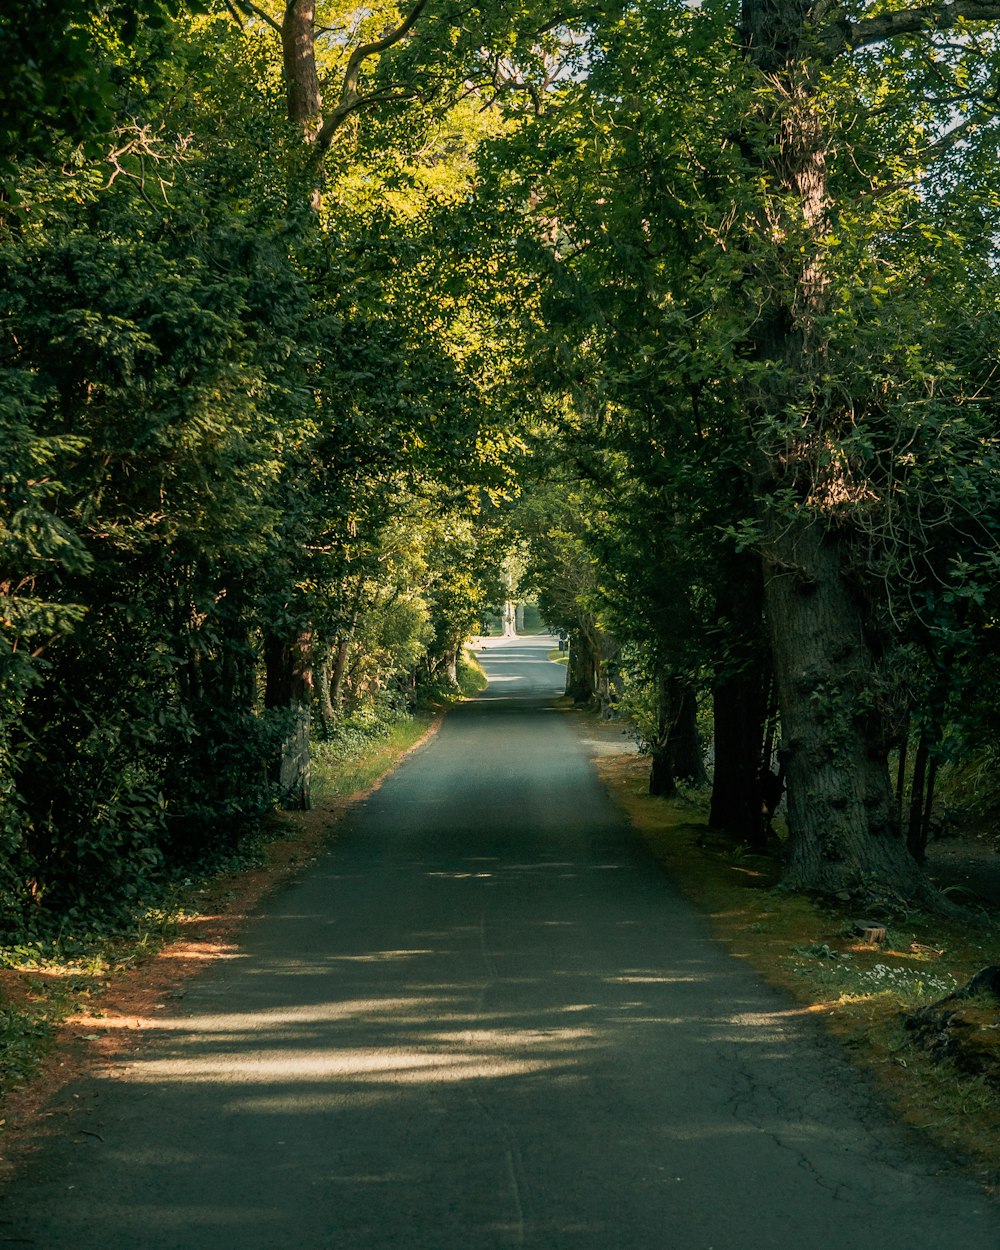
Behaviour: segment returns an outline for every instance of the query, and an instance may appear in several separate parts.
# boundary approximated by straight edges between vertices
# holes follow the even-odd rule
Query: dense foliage
[[[745,2],[738,16],[730,5],[617,5],[589,27],[587,74],[563,83],[536,124],[504,139],[494,191],[529,205],[522,252],[535,248],[546,283],[536,344],[540,387],[557,385],[553,430],[565,449],[546,503],[523,514],[541,582],[577,587],[565,619],[586,657],[577,695],[637,705],[652,760],[651,788],[663,794],[685,777],[700,782],[705,748],[713,762],[712,822],[744,840],[765,845],[775,801],[788,788],[787,883],[845,897],[928,897],[918,868],[928,833],[937,764],[960,753],[995,748],[992,728],[969,709],[968,693],[993,664],[998,546],[996,197],[990,167],[995,155],[996,16],[988,8],[861,10]]]
[[[317,725],[328,734],[361,703],[403,707],[425,687],[454,679],[457,654],[496,588],[493,528],[480,514],[507,479],[503,395],[483,360],[490,331],[465,291],[475,259],[455,260],[451,219],[477,134],[471,110],[358,136],[328,163],[323,211],[310,207],[298,136],[286,117],[279,48],[267,29],[241,29],[226,13],[133,30],[126,43],[113,24],[96,20],[86,33],[94,80],[114,108],[100,156],[39,145],[53,92],[36,102],[34,142],[23,145],[0,234],[3,651],[0,783],[3,788],[0,902],[9,928],[62,925],[84,912],[128,910],[164,869],[211,858],[230,849],[283,794],[289,745],[305,699],[318,687]]]
[[[224,3],[213,6],[66,1],[22,6],[0,26],[10,78],[0,93],[0,793],[0,909],[11,929],[62,925],[81,912],[133,906],[162,872],[231,849],[275,802],[308,803],[308,738],[412,702],[423,687],[454,683],[460,646],[519,566],[547,619],[571,632],[570,693],[630,712],[642,729],[657,793],[713,770],[712,822],[761,844],[779,791],[788,786],[789,883],[829,893],[917,895],[938,764],[969,748],[1000,753],[995,701],[1000,492],[997,438],[996,19],[984,1],[893,10],[713,2],[551,5]]]

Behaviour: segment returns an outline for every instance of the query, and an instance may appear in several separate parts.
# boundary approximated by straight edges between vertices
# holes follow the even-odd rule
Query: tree
[[[25,158],[48,159],[54,148],[64,150],[81,143],[93,145],[101,142],[115,126],[114,90],[111,64],[93,55],[95,29],[102,27],[123,43],[130,46],[141,32],[160,30],[182,11],[199,11],[199,0],[149,0],[131,5],[108,0],[35,0],[12,7],[0,25],[0,57],[6,70],[0,89],[0,182],[9,198],[17,199],[17,172]]]
[[[836,80],[836,59],[882,45],[874,79],[893,71],[900,94],[917,85],[895,54],[895,41],[905,40],[924,72],[937,61],[957,85],[970,58],[969,48],[942,50],[934,33],[972,22],[971,43],[984,20],[1000,18],[988,5],[924,6],[854,21],[844,9],[828,13],[808,4],[778,6],[746,0],[740,32],[747,62],[762,90],[754,122],[761,130],[748,155],[767,189],[755,221],[756,282],[767,283],[768,297],[745,343],[755,376],[747,416],[762,523],[766,607],[787,763],[791,841],[787,879],[790,886],[832,893],[885,889],[913,896],[923,888],[900,832],[886,765],[887,738],[877,699],[878,658],[867,630],[868,607],[851,583],[851,532],[844,533],[844,507],[871,486],[855,477],[848,447],[858,423],[858,407],[826,384],[831,352],[846,348],[837,323],[835,246],[829,240],[851,218],[840,203],[844,181],[834,151],[843,121],[829,122],[830,79],[841,109],[851,101],[857,118],[872,116],[858,63]],[[988,85],[979,67],[959,97],[966,116],[915,151],[918,111],[934,113],[916,100],[897,116],[894,151],[916,179],[936,149],[943,151],[992,115],[978,91]]]
[[[28,83],[24,131],[10,130],[0,226],[3,479],[0,485],[4,694],[0,740],[8,894],[70,907],[77,895],[145,881],[157,866],[236,839],[279,790],[306,803],[307,721],[314,679],[330,725],[346,705],[408,697],[415,681],[449,679],[463,633],[487,600],[512,526],[528,536],[546,615],[574,631],[572,689],[579,698],[643,703],[655,790],[701,773],[700,726],[714,703],[713,820],[740,838],[759,838],[761,768],[769,767],[775,699],[790,797],[790,883],[830,893],[924,893],[903,838],[887,753],[913,739],[911,849],[919,855],[935,762],[951,748],[974,675],[991,673],[997,560],[995,165],[996,30],[990,4],[911,7],[883,14],[746,0],[737,34],[728,5],[582,5],[570,19],[547,4],[478,8],[445,0],[368,6],[233,1],[213,16],[127,22],[82,2],[65,9],[69,69],[89,56],[76,125],[67,119],[73,74]],[[537,478],[516,505],[514,482],[533,452]],[[11,56],[15,81],[34,54],[22,39]],[[4,32],[29,30],[30,6]]]
[[[72,907],[120,907],[143,892],[162,865],[186,864],[232,847],[282,790],[307,802],[306,752],[288,760],[287,742],[301,742],[310,675],[336,647],[341,687],[358,703],[394,690],[404,702],[413,682],[452,671],[458,644],[486,592],[456,564],[479,547],[478,502],[504,487],[513,403],[495,363],[494,309],[467,294],[482,257],[451,242],[466,217],[475,146],[499,119],[466,100],[427,130],[425,116],[409,131],[398,119],[351,134],[325,172],[328,194],[318,215],[299,194],[303,143],[274,87],[277,46],[268,26],[240,29],[229,19],[199,18],[121,41],[112,27],[88,31],[96,70],[116,85],[120,113],[101,158],[82,151],[68,167],[23,155],[37,194],[30,219],[8,213],[0,242],[4,448],[0,520],[4,703],[0,725],[7,915],[30,913],[35,924]]]
[[[362,11],[329,4],[320,11],[314,0],[289,0],[276,18],[267,7],[235,0],[227,6],[249,38],[279,36],[287,116],[302,144],[300,159],[289,164],[288,194],[313,208],[313,260],[318,264],[317,283],[328,291],[327,317],[344,315],[344,322],[395,341],[365,381],[378,378],[359,406],[371,413],[381,394],[386,422],[377,441],[367,431],[361,440],[389,481],[402,463],[417,464],[425,447],[455,468],[476,442],[477,421],[468,403],[474,388],[463,376],[476,370],[469,357],[470,320],[463,311],[464,296],[444,300],[451,317],[430,310],[420,278],[428,279],[427,264],[454,287],[457,267],[442,276],[441,245],[422,218],[432,214],[445,229],[456,219],[455,191],[469,181],[461,166],[491,123],[480,108],[461,107],[469,91],[466,69],[480,61],[483,37],[512,25],[505,13],[487,21],[450,5],[436,7],[422,39],[411,39],[429,5],[419,0],[402,13],[392,4]],[[284,599],[275,617],[268,645],[268,696],[288,712],[293,732],[283,746],[277,768],[286,802],[299,806],[308,804],[308,740],[317,599],[315,582],[307,591]],[[331,272],[330,257],[353,229],[360,248],[372,257],[345,290],[334,289],[348,275]],[[313,385],[318,404],[326,411],[344,404],[345,395],[328,390],[323,378],[338,375],[337,366],[327,359],[319,364]],[[338,439],[325,437],[317,441],[316,454],[327,460]],[[426,178],[432,163],[455,169],[454,176]],[[355,387],[364,374],[356,362],[346,368]],[[432,102],[438,138],[427,134]],[[325,104],[322,82],[339,84]],[[355,124],[361,115],[370,113],[367,128]],[[456,368],[455,352],[463,354],[463,369]],[[450,131],[446,145],[439,140],[445,125]]]
[[[703,560],[722,542],[722,568],[738,568],[740,551],[756,551],[763,565],[763,609],[739,614],[740,671],[754,662],[753,621],[764,620],[779,707],[791,834],[788,884],[827,893],[927,896],[901,836],[885,760],[895,732],[885,699],[906,638],[897,600],[936,576],[914,555],[928,534],[897,530],[894,557],[882,543],[899,513],[900,481],[922,501],[964,490],[957,479],[970,473],[992,499],[992,471],[965,441],[955,363],[933,343],[934,327],[947,320],[920,266],[967,290],[947,228],[981,256],[992,236],[995,209],[981,197],[943,228],[940,205],[970,171],[985,169],[994,132],[995,33],[991,6],[926,7],[858,19],[837,8],[747,2],[734,45],[729,9],[635,6],[589,28],[587,79],[560,85],[536,131],[549,173],[512,183],[531,206],[553,326],[564,341],[541,340],[559,383],[597,417],[593,433],[624,430],[627,470],[665,503],[700,501],[686,527]],[[960,474],[908,470],[906,456],[931,450],[920,418],[932,399],[952,447],[964,446]],[[738,736],[761,743],[766,694],[760,682],[741,696],[753,729]],[[992,403],[987,350],[974,366],[976,403]],[[622,598],[638,613],[655,601],[655,590],[634,580]],[[752,819],[747,780],[763,762],[755,749],[755,768],[744,767],[740,824]],[[972,540],[985,568],[996,539],[986,526]],[[953,531],[942,527],[931,539],[946,564]],[[986,274],[976,307],[990,311],[996,281]],[[648,532],[622,538],[621,551],[650,549]],[[927,170],[935,158],[946,163],[936,185]],[[715,652],[719,675],[738,657]],[[657,566],[662,578],[677,566],[673,553]],[[934,35],[962,26],[957,43]],[[716,465],[730,466],[729,490]]]

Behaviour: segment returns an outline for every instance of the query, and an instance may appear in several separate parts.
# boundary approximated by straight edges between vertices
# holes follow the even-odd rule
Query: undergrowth
[[[343,716],[325,738],[311,743],[312,785],[313,800],[318,802],[366,791],[387,771],[398,758],[421,738],[441,709],[481,691],[486,686],[486,677],[474,653],[466,649],[457,666],[457,685],[446,678],[425,684],[418,689],[415,710],[409,711],[390,701],[374,702]]]
[[[0,1096],[32,1078],[51,1047],[59,1024],[98,998],[112,978],[128,971],[159,951],[174,936],[185,913],[178,893],[171,896],[166,890],[160,906],[135,912],[130,930],[124,926],[120,917],[113,931],[99,922],[75,932],[23,941],[0,947]]]
[[[317,802],[344,797],[368,790],[406,750],[410,749],[424,734],[434,718],[432,711],[421,711],[401,717],[393,722],[371,726],[363,732],[354,726],[344,733],[313,744],[311,749],[313,801]]]

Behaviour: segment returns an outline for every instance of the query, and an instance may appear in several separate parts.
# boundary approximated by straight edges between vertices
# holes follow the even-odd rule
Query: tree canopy
[[[650,756],[654,791],[712,779],[711,821],[761,847],[778,797],[787,789],[788,885],[849,898],[931,897],[921,872],[938,766],[964,750],[1000,751],[995,705],[1000,493],[998,466],[997,90],[1000,5],[984,0],[910,6],[661,0],[574,5],[219,0],[213,4],[37,0],[0,19],[7,78],[0,92],[0,789],[0,898],[10,926],[56,923],[75,908],[116,907],[168,869],[233,846],[275,802],[308,804],[308,734],[328,733],[353,706],[403,706],[421,685],[452,681],[463,641],[503,598],[513,550],[549,621],[571,633],[571,694],[634,718]]]

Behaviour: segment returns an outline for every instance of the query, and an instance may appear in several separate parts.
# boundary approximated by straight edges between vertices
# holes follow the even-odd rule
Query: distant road
[[[62,1131],[12,1189],[0,1210],[0,1240],[51,1250],[766,1250],[1000,1250],[1000,1210],[969,1179],[938,1174],[942,1162],[884,1116],[866,1086],[808,1020],[726,954],[637,843],[597,781],[567,711],[556,706],[565,670],[545,659],[551,639],[490,640],[483,656],[491,684],[483,696],[450,714],[440,732],[362,805],[306,879],[271,898],[238,955],[191,981],[137,1058],[63,1092]]]

